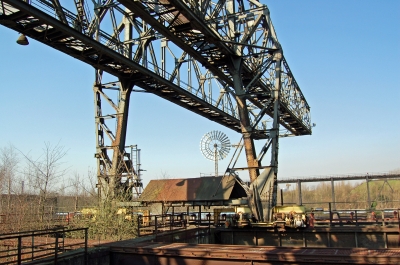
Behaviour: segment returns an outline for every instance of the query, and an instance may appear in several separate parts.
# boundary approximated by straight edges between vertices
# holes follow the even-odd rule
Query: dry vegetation
[[[67,228],[80,227],[89,227],[89,239],[104,240],[118,240],[135,237],[137,233],[137,218],[131,214],[129,209],[118,207],[112,202],[99,205],[95,184],[97,180],[92,172],[88,172],[87,176],[83,176],[66,168],[63,161],[67,152],[63,146],[45,143],[42,153],[39,157],[33,158],[28,154],[24,154],[12,146],[5,147],[0,149],[0,229],[1,233],[5,233],[53,228],[59,226],[63,226]],[[77,237],[84,236],[83,235],[70,235]]]
[[[368,203],[368,198],[367,185],[365,181],[359,182],[342,181],[335,182],[334,191],[335,197],[333,201],[332,196],[332,188],[330,182],[322,182],[315,186],[302,186],[302,203],[311,207],[317,207],[328,208],[329,201],[330,202],[336,201],[336,209],[368,209],[372,208],[381,209],[396,209],[400,207],[400,180],[396,179],[390,179],[386,180],[380,180],[370,181],[369,184],[370,198],[371,204]],[[291,187],[291,189],[283,192],[284,203],[298,203],[298,193],[296,187]],[[400,174],[397,171],[392,174]]]
[[[35,158],[21,152],[12,146],[0,148],[0,229],[1,233],[45,229],[61,225],[68,227],[89,227],[89,238],[99,240],[119,240],[136,237],[138,224],[137,215],[132,214],[138,210],[117,207],[115,201],[126,201],[125,198],[117,198],[112,202],[98,205],[97,194],[95,187],[96,179],[95,174],[89,171],[86,177],[66,169],[63,160],[67,152],[63,146],[45,143],[40,156]],[[349,182],[335,182],[335,193],[336,209],[368,209],[372,205],[368,205],[366,182],[353,183]],[[386,181],[373,181],[369,183],[371,201],[377,209],[399,208],[400,195],[400,180],[388,180]],[[302,203],[310,207],[328,207],[328,202],[332,201],[331,182],[322,182],[314,187],[303,185],[302,190]],[[297,189],[293,186],[288,190],[284,192],[284,203],[298,203]]]

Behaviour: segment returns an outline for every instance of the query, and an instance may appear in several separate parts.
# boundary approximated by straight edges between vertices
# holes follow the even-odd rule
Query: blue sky
[[[283,0],[279,1],[263,1],[270,9],[272,20],[289,65],[311,108],[312,122],[317,123],[312,136],[286,138],[280,140],[279,167],[279,178],[286,178],[382,172],[400,169],[400,86],[398,80],[400,73],[400,1],[395,0],[373,1],[368,0],[350,1]],[[63,145],[69,150],[64,162],[72,169],[85,174],[88,168],[94,169],[96,162],[94,158],[95,146],[93,93],[94,71],[92,67],[30,39],[30,45],[25,47],[15,44],[18,34],[0,25],[0,111],[0,147],[13,145],[23,152],[38,155],[46,142]],[[199,149],[200,138],[210,130],[219,130],[228,135],[232,143],[239,142],[240,135],[150,94],[132,93],[127,144],[137,144],[141,150],[142,168],[147,170],[143,176],[144,182],[166,176],[173,178],[198,177],[201,173],[212,174],[214,170],[213,162],[204,158]],[[227,167],[229,157],[219,163],[220,171]]]

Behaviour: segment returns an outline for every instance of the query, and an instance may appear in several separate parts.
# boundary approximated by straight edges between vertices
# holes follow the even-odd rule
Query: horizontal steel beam
[[[392,179],[400,179],[400,174],[380,174],[378,175],[360,175],[356,176],[356,175],[352,176],[348,175],[349,176],[343,176],[323,177],[308,178],[290,179],[282,179],[278,180],[278,184],[291,183],[306,182],[310,182],[333,181],[357,180],[365,180],[363,179],[371,180]]]

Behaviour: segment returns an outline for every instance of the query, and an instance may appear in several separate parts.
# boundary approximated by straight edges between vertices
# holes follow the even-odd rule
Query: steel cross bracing
[[[271,206],[276,204],[276,180],[278,160],[278,137],[293,135],[311,135],[310,109],[284,57],[270,18],[268,8],[257,1],[200,1],[162,0],[156,1],[114,0],[94,1],[75,0],[66,3],[55,0],[34,0],[27,2],[20,0],[0,0],[0,23],[91,65],[97,70],[94,88],[95,100],[97,147],[96,155],[99,167],[100,186],[105,185],[104,192],[113,194],[121,177],[122,168],[131,168],[125,164],[125,139],[130,95],[135,86],[159,96],[242,134],[247,163],[247,169],[253,182],[261,175],[259,170],[270,167],[273,183],[258,188],[269,186],[264,193],[253,187],[253,192],[267,195],[271,200]],[[258,139],[266,139],[266,144],[256,156],[254,141]],[[271,151],[271,163],[266,167],[261,163],[267,151]],[[108,118],[116,123],[114,131],[107,126]],[[108,93],[117,89],[118,95],[112,100]],[[105,114],[104,102],[112,110],[110,114]],[[107,80],[106,73],[110,74],[113,80]],[[140,186],[139,180],[132,185]],[[136,181],[138,173],[133,170]],[[234,165],[229,170],[235,171]]]

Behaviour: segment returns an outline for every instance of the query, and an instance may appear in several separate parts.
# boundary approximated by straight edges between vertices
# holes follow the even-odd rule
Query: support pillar
[[[371,200],[370,193],[369,182],[369,178],[367,174],[366,179],[367,194],[368,206],[367,208],[370,209],[371,207]]]
[[[278,184],[277,186],[278,164],[279,142],[279,119],[280,115],[279,104],[280,100],[281,80],[281,69],[282,59],[283,55],[281,50],[279,50],[274,53],[275,69],[275,84],[273,92],[273,124],[272,129],[270,133],[270,138],[272,139],[271,160],[271,167],[273,171],[273,188],[271,201],[270,205],[271,209],[277,205],[277,192]],[[272,216],[270,210],[268,213],[268,219],[270,221]]]
[[[247,107],[245,94],[243,88],[241,77],[240,75],[242,60],[241,58],[232,58],[232,74],[236,96],[241,125],[241,129],[243,137],[244,144],[247,163],[249,170],[249,174],[251,182],[255,181],[259,175],[259,163],[256,155],[254,143],[251,133],[252,133],[252,127],[249,118],[249,113]]]
[[[127,173],[128,167],[125,158],[125,144],[127,128],[130,95],[133,87],[133,83],[126,80],[120,80],[113,85],[118,83],[119,91],[118,103],[116,104],[102,91],[106,88],[102,84],[102,71],[96,71],[96,82],[93,88],[95,97],[95,104],[96,142],[96,157],[98,161],[97,165],[98,189],[99,199],[102,201],[113,201],[119,197],[118,200],[126,200],[129,195],[129,187],[125,187],[131,182],[126,182],[125,186],[121,184],[121,177],[123,173]],[[114,114],[104,116],[102,113],[102,98],[116,111]],[[115,132],[113,133],[106,124],[106,119],[115,118],[116,120]],[[106,146],[104,139],[106,134],[111,141],[110,146]]]
[[[132,196],[132,188],[142,184],[137,180],[138,176],[134,169],[132,158],[132,151],[130,155],[125,151],[125,143],[127,130],[128,116],[130,97],[134,84],[132,80],[119,79],[118,82],[103,84],[103,71],[96,69],[95,82],[93,87],[95,99],[96,148],[97,168],[98,185],[97,185],[99,198],[101,202],[109,202],[129,200]],[[124,16],[122,21],[124,25],[124,37],[125,41],[131,40],[133,35],[133,26],[131,20]],[[125,52],[122,54],[129,59],[132,59],[132,47],[133,43],[128,43],[125,47]],[[102,100],[110,106],[115,112],[105,115],[102,112]],[[105,93],[106,89],[119,90],[118,98],[114,100]],[[98,42],[100,38],[99,31],[101,18],[97,17],[95,36]],[[115,119],[115,125],[108,127],[106,121],[111,119]],[[125,183],[121,183],[122,176],[130,178]],[[106,144],[105,139],[109,139]],[[135,181],[131,180],[135,177]]]
[[[130,95],[133,87],[133,83],[125,80],[120,80],[121,87],[120,88],[120,95],[118,104],[115,137],[114,141],[112,141],[113,153],[112,165],[111,172],[111,176],[115,176],[114,185],[120,182],[120,175],[124,169],[121,169],[124,157],[127,127],[128,119]],[[114,192],[111,191],[112,198],[115,198],[117,194],[114,194],[116,186],[114,186]]]
[[[302,205],[302,194],[301,185],[301,181],[299,178],[297,181],[298,198],[298,204],[301,205]]]
[[[333,210],[336,210],[335,193],[334,186],[334,180],[331,176],[331,199],[333,203]]]

